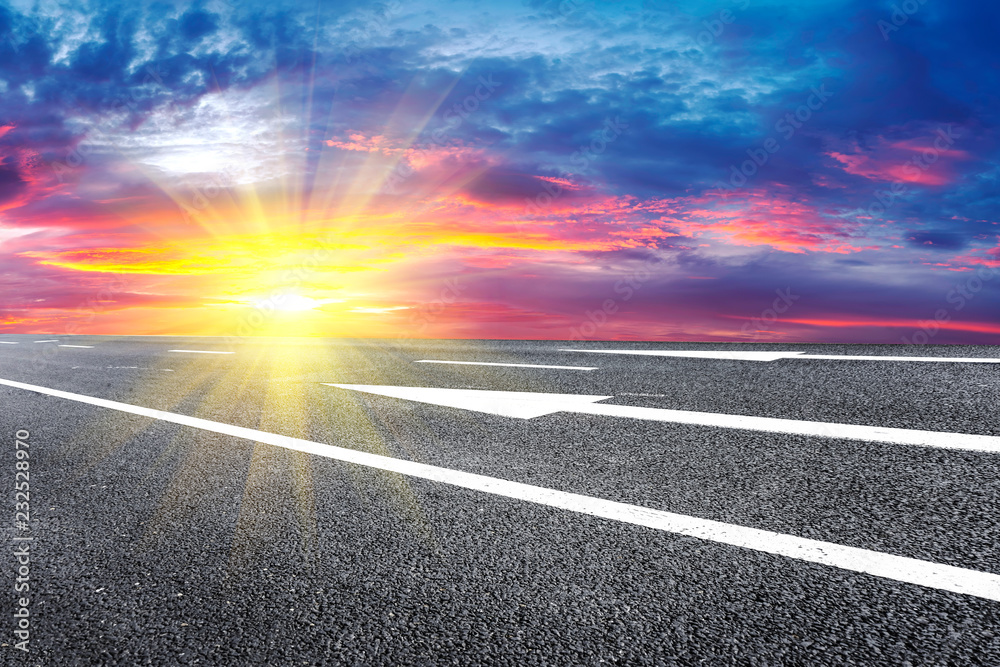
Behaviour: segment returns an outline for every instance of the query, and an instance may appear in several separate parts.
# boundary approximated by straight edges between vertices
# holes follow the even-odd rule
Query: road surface
[[[4,664],[549,664],[1000,664],[1000,385],[1000,349],[983,347],[819,346],[531,341],[383,341],[7,335],[0,337],[0,461],[5,514],[1,635]],[[22,481],[30,482],[30,499],[14,496]]]

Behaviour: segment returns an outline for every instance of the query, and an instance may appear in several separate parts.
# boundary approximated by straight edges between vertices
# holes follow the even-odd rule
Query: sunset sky
[[[989,3],[739,0],[724,2],[541,0],[315,2],[210,0],[205,2],[17,2],[0,3],[0,332],[23,333],[376,336],[381,337],[1000,343],[1000,85],[999,6]]]

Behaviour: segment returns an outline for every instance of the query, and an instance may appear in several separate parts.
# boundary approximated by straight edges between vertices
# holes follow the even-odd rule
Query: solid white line
[[[191,350],[173,349],[167,351],[171,352],[188,353],[213,354],[234,354],[234,351],[213,351]]]
[[[798,359],[850,360],[871,361],[892,361],[915,362],[941,362],[964,363],[1000,363],[1000,358],[980,358],[938,357],[922,356],[918,357],[898,356],[873,356],[801,354],[791,358]]]
[[[804,359],[882,361],[973,363],[1000,363],[1000,358],[937,357],[927,356],[919,357],[897,356],[830,355],[810,354],[794,351],[699,351],[677,350],[619,350],[597,349],[559,349],[564,352],[576,352],[652,356],[757,361],[775,361],[785,359]]]
[[[45,343],[58,342],[58,339],[52,339],[50,340],[45,340],[33,341],[36,343]]]
[[[792,558],[940,590],[1000,601],[1000,575],[768,531],[678,514],[414,462],[354,450],[212,421],[8,380],[0,379],[0,384],[56,397],[139,415],[324,457],[501,496],[753,550]]]
[[[414,387],[330,384],[344,389],[515,418],[529,419],[562,412],[679,423],[715,427],[867,441],[994,453],[1000,453],[1000,436],[981,435],[787,419],[596,403],[613,397],[605,396]]]
[[[448,364],[473,365],[511,367],[533,368],[556,369],[562,369],[588,371],[597,370],[597,367],[585,367],[552,365],[521,364],[513,363],[482,362],[464,361],[433,360],[418,360],[414,363],[429,363]]]
[[[573,404],[572,412],[596,415],[689,424],[705,426],[834,438],[959,450],[975,451],[995,454],[1000,453],[1000,437],[995,436],[884,427],[726,414],[590,403]]]
[[[76,345],[64,344],[60,344],[59,347],[78,348],[92,348],[95,346],[87,345]]]
[[[726,359],[731,360],[771,361],[785,358],[799,353],[779,351],[698,351],[676,350],[619,350],[597,349],[559,349],[564,352],[577,352],[607,354],[616,354],[692,358]]]

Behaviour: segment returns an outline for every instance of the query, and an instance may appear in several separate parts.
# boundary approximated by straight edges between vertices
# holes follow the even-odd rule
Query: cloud
[[[118,327],[167,308],[193,308],[201,295],[246,300],[289,278],[328,233],[343,241],[303,283],[321,299],[344,298],[345,308],[388,308],[434,300],[448,271],[469,281],[468,293],[434,324],[436,334],[561,336],[569,331],[653,256],[657,269],[600,331],[608,336],[733,338],[773,300],[773,290],[797,285],[796,315],[767,329],[776,340],[838,336],[898,340],[899,324],[929,318],[952,280],[997,262],[1000,200],[1000,79],[989,21],[1000,9],[953,5],[920,13],[886,42],[875,27],[886,8],[851,0],[784,5],[777,23],[774,3],[735,4],[735,20],[706,40],[704,23],[735,3],[685,3],[627,11],[587,2],[565,13],[559,3],[419,5],[340,3],[320,6],[253,0],[245,3],[89,4],[0,9],[0,275],[27,310],[34,302],[70,306],[109,275],[127,274],[136,282],[111,321]],[[940,340],[980,340],[988,331],[958,326],[996,321],[997,291],[985,289]],[[780,144],[741,186],[720,191],[718,186],[773,138]],[[807,104],[812,90],[823,85],[833,94],[789,135],[778,124]],[[388,326],[408,314],[388,310],[377,317]],[[394,297],[376,301],[363,296],[376,289]]]
[[[181,16],[179,20],[179,32],[181,37],[187,42],[196,42],[207,36],[216,32],[219,27],[219,19],[218,15],[199,9],[190,9]]]
[[[969,240],[962,235],[950,232],[938,231],[928,231],[924,232],[915,232],[908,237],[906,241],[915,246],[924,247],[928,246],[935,249],[950,250],[954,250],[964,248],[969,244]]]
[[[24,192],[26,183],[21,177],[19,170],[5,163],[0,163],[0,206],[17,197]]]
[[[902,139],[890,140],[879,136],[871,148],[863,149],[856,145],[847,152],[832,151],[827,154],[840,164],[844,172],[875,181],[886,182],[896,182],[924,186],[946,186],[954,180],[955,162],[970,159],[969,152],[951,148],[963,133],[951,126],[938,128],[932,131],[926,130],[919,136]]]

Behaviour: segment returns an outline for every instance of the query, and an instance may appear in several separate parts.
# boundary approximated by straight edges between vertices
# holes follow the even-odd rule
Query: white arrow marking
[[[861,360],[866,361],[942,362],[963,363],[1000,363],[1000,358],[973,358],[939,357],[876,356],[807,354],[803,352],[789,351],[698,351],[676,350],[617,350],[595,349],[559,349],[564,352],[576,352],[691,358],[700,358],[734,360],[763,361],[767,362],[785,359]]]
[[[607,396],[474,390],[410,387],[356,385],[322,383],[331,386],[419,402],[474,411],[508,417],[527,419],[564,411],[572,411],[576,407],[613,397]]]
[[[0,379],[0,384],[69,400],[147,417],[279,447],[491,494],[729,545],[824,565],[901,582],[1000,602],[1000,575],[743,526],[689,516],[430,465],[398,459],[169,412],[8,380]]]
[[[562,369],[588,371],[597,370],[597,367],[586,367],[553,365],[523,364],[511,363],[487,362],[462,361],[442,360],[418,360],[413,363],[429,363],[446,364],[469,365],[495,366],[504,367],[536,368],[551,369]]]
[[[613,397],[602,396],[410,387],[355,385],[323,383],[336,387],[419,402],[518,418],[527,419],[562,412],[679,423],[725,428],[793,434],[994,453],[1000,453],[1000,437],[994,436],[810,421],[604,404],[595,403]]]

